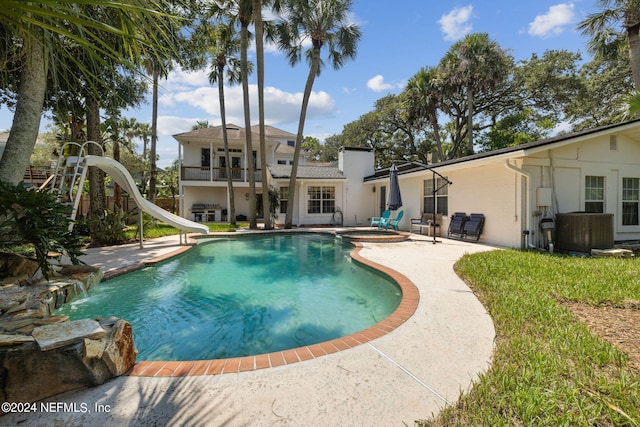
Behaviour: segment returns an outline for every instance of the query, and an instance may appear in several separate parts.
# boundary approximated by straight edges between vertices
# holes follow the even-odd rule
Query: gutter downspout
[[[525,200],[525,210],[524,215],[525,229],[523,233],[525,237],[525,248],[526,250],[528,245],[527,236],[531,233],[530,226],[530,193],[529,188],[531,176],[528,172],[513,165],[509,161],[509,159],[505,159],[504,162],[505,167],[524,177],[526,182],[525,187],[525,191],[526,195]]]

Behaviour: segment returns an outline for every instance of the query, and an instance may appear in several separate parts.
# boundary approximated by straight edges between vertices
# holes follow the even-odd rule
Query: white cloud
[[[376,92],[381,92],[392,89],[394,85],[384,82],[384,77],[381,75],[376,75],[367,81],[367,87],[372,90]]]
[[[459,40],[472,31],[472,26],[469,22],[472,16],[473,6],[469,5],[464,7],[455,8],[448,13],[442,16],[440,20],[437,21],[441,28],[441,31],[445,34],[444,39],[451,41]]]
[[[163,136],[162,140],[170,141],[172,143],[178,143],[170,136],[180,133],[190,131],[193,126],[199,121],[205,121],[209,119],[200,117],[193,118],[189,118],[163,115],[158,117],[158,135]]]
[[[195,71],[186,71],[179,67],[169,72],[167,80],[160,80],[159,84],[161,91],[174,91],[185,90],[188,88],[200,86],[206,86],[210,85],[208,77],[209,73],[208,66],[206,69]]]
[[[265,123],[275,126],[298,122],[303,96],[302,92],[291,93],[272,87],[266,87],[264,92],[265,102]],[[191,90],[175,93],[170,95],[175,109],[181,104],[185,106],[194,107],[210,116],[219,117],[220,113],[217,88],[210,87],[199,87]],[[225,88],[225,105],[227,122],[244,125],[244,106],[241,86],[234,86]],[[335,102],[329,93],[322,91],[317,92],[313,91],[311,95],[307,112],[307,119],[326,117],[331,115],[335,107]],[[257,85],[249,85],[252,119],[253,123],[257,122],[258,107],[257,102]]]
[[[563,32],[565,27],[573,23],[575,16],[573,3],[562,3],[550,7],[546,14],[536,16],[533,22],[529,23],[528,35],[544,38],[559,34]]]

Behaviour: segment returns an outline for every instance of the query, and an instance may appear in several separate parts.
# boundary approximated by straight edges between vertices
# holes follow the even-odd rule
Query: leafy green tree
[[[322,145],[319,139],[314,137],[307,136],[303,139],[302,148],[305,152],[305,159],[308,161],[321,161],[322,153]]]
[[[336,135],[332,135],[326,138],[322,147],[322,153],[319,161],[329,162],[338,160],[338,155],[340,148],[348,145],[351,146],[359,146],[353,140],[352,143],[347,143],[341,132],[341,134]]]
[[[45,278],[48,279],[51,269],[48,259],[49,252],[63,252],[69,255],[71,261],[75,264],[79,263],[78,257],[82,254],[81,248],[83,243],[78,235],[73,231],[69,231],[68,208],[58,202],[52,193],[27,188],[21,184],[14,185],[5,181],[0,181],[0,245],[7,246],[26,244],[30,244],[34,247],[37,261]]]
[[[590,38],[588,45],[590,51],[606,59],[619,58],[622,52],[626,50],[630,65],[635,89],[640,89],[640,2],[636,0],[597,0],[596,4],[601,10],[595,13],[589,14],[584,20],[579,23],[578,28],[582,33]]]
[[[520,114],[526,111],[526,116],[531,120],[542,123],[550,121],[557,124],[564,120],[565,107],[578,97],[582,83],[578,66],[581,61],[581,54],[567,51],[568,50],[547,50],[540,56],[534,52],[529,59],[520,62],[513,68],[513,75],[508,84],[510,85],[508,95],[505,100],[514,108],[508,112],[509,115]]]
[[[504,117],[497,122],[488,132],[482,134],[478,139],[478,144],[482,151],[491,151],[503,148],[514,146],[541,139],[548,136],[553,127],[554,123],[548,120],[541,123],[530,120],[533,115],[533,110],[525,110]]]
[[[165,168],[163,172],[159,175],[159,196],[165,198],[172,198],[172,212],[176,213],[178,209],[177,195],[179,194],[179,176],[180,168],[178,159],[176,159],[169,167]]]
[[[309,72],[304,91],[295,146],[289,189],[295,189],[300,152],[302,145],[305,121],[309,100],[315,79],[320,73],[323,63],[321,59],[321,51],[324,46],[328,47],[329,58],[335,70],[339,69],[347,60],[355,58],[357,46],[361,33],[358,25],[346,23],[352,6],[351,0],[287,0],[285,4],[285,20],[280,22],[278,45],[286,54],[292,66],[300,61],[306,40],[311,42],[311,48],[307,51],[306,56],[309,66]],[[285,222],[285,228],[291,228],[295,203],[295,191],[290,191]]]
[[[12,67],[2,69],[0,80],[3,89],[15,89],[15,111],[10,135],[0,165],[0,180],[15,183],[19,181],[27,165],[37,137],[48,82],[57,85],[60,74],[71,75],[70,70],[83,75],[96,87],[102,83],[92,78],[94,69],[77,60],[74,49],[69,49],[73,44],[87,53],[94,63],[112,67],[115,62],[120,67],[135,69],[141,58],[141,49],[145,48],[151,56],[162,55],[173,46],[167,42],[167,26],[158,25],[159,17],[165,16],[166,2],[162,0],[132,0],[125,3],[111,0],[67,2],[46,0],[35,3],[11,0],[4,3],[0,11],[0,21],[2,44],[10,48],[0,51],[1,63],[11,63]],[[113,34],[120,42],[114,46],[103,34]],[[162,20],[163,25],[176,23],[172,20]],[[91,108],[94,117],[96,108]],[[105,13],[94,13],[100,9]],[[102,20],[108,16],[108,21]]]
[[[605,60],[599,56],[583,65],[579,72],[580,84],[576,96],[565,107],[566,118],[571,124],[573,130],[582,130],[620,122],[629,119],[628,99],[633,90],[633,83],[629,63],[627,57],[621,57],[617,59]]]
[[[477,97],[481,96],[483,92],[490,91],[506,79],[511,65],[511,60],[504,50],[494,41],[490,40],[487,33],[473,33],[468,35],[463,39],[453,44],[440,63],[440,67],[446,79],[451,92],[458,93],[464,93],[466,100],[466,123],[467,145],[466,153],[470,154],[474,152],[473,140],[475,105]]]
[[[209,127],[210,127],[208,120],[204,120],[206,121],[197,121],[197,123],[196,124],[192,126],[191,130],[205,129]]]
[[[442,102],[443,102],[443,80],[439,74],[437,67],[423,67],[420,71],[413,76],[408,82],[404,92],[406,101],[407,113],[407,120],[415,125],[422,127],[425,121],[431,128],[438,159],[445,160],[440,132],[439,116]]]

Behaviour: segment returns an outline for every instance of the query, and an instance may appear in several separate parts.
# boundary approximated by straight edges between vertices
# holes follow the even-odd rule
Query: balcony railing
[[[227,175],[226,168],[220,167],[203,167],[183,166],[181,170],[181,180],[186,181],[227,181]],[[231,168],[231,173],[232,181],[239,182],[243,182],[248,181],[247,170],[243,168]],[[255,182],[261,182],[261,170],[258,168],[255,172]]]

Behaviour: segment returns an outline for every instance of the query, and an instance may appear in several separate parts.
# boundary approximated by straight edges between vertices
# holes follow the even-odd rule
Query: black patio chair
[[[467,218],[466,213],[460,212],[455,212],[451,217],[448,229],[448,237],[455,237],[462,238],[464,235],[464,229]]]
[[[483,226],[485,221],[485,216],[482,214],[472,213],[469,217],[464,226],[464,231],[466,239],[478,241],[483,230]]]

